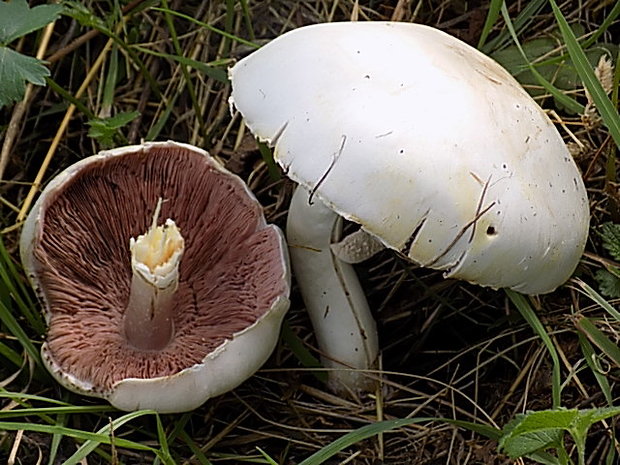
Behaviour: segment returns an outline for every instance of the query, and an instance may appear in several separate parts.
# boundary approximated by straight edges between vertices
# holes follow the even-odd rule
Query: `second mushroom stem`
[[[336,369],[329,372],[329,386],[337,392],[371,390],[375,383],[364,371],[375,367],[378,354],[378,340],[376,326],[363,291],[353,267],[334,256],[330,246],[341,238],[342,219],[316,198],[311,199],[307,190],[298,186],[291,201],[287,223],[287,237],[289,244],[292,267],[305,304],[313,325],[319,347],[323,355],[323,362],[326,367]]]
[[[184,249],[184,241],[179,229],[170,218],[162,226],[157,226],[157,220],[161,207],[161,197],[156,207],[151,226],[146,233],[130,240],[132,279],[129,299],[125,313],[124,327],[128,342],[135,347],[142,350],[159,350],[166,346],[172,338],[174,330],[173,314],[174,308],[174,296],[178,288],[180,260]]]

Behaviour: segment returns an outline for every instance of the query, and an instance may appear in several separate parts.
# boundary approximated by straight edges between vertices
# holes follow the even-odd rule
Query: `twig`
[[[20,127],[20,123],[25,115],[28,104],[33,91],[33,84],[28,83],[22,100],[15,105],[13,111],[2,147],[0,154],[0,180],[3,179],[4,174],[14,142],[17,137]],[[46,52],[54,28],[55,22],[46,25],[36,56],[37,59],[41,60]]]
[[[22,222],[27,214],[34,198],[40,186],[50,162],[71,119],[76,108],[72,103],[68,108],[62,121],[47,152],[35,179],[25,199],[17,218],[17,224]],[[114,42],[113,39],[109,39],[86,76],[82,84],[75,95],[76,100],[80,98],[97,74],[99,69],[103,63],[108,52]]]

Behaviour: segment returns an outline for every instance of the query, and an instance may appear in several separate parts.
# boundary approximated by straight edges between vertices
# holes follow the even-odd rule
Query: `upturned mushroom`
[[[152,409],[162,412],[188,411],[242,383],[266,361],[276,344],[281,323],[287,309],[290,281],[288,255],[280,229],[266,223],[261,206],[241,179],[227,171],[204,151],[186,144],[163,141],[105,151],[82,160],[63,171],[48,184],[26,220],[21,237],[21,255],[25,270],[43,304],[49,328],[42,352],[45,365],[59,382],[75,392],[107,399],[121,410]]]
[[[341,260],[360,261],[379,246],[386,246],[421,266],[444,271],[445,276],[495,288],[509,288],[525,294],[550,293],[570,277],[583,251],[589,224],[589,206],[582,178],[561,137],[545,113],[509,73],[487,56],[444,32],[423,25],[385,22],[315,24],[288,32],[237,63],[229,72],[233,87],[231,101],[256,137],[274,147],[274,157],[287,175],[299,184],[290,206],[287,231],[293,269],[328,367],[344,368],[331,374],[331,385],[337,390],[369,387],[362,371],[373,367],[378,351],[376,327],[353,271]],[[361,226],[360,232],[340,242],[340,216]]]

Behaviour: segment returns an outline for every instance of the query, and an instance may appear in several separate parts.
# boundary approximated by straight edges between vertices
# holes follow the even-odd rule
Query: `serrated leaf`
[[[103,126],[109,129],[113,129],[115,130],[124,126],[130,122],[138,116],[139,116],[140,112],[136,111],[130,112],[121,112],[111,117],[103,119],[89,121],[88,124],[95,126]]]
[[[59,5],[40,5],[30,9],[26,0],[12,0],[8,2],[0,2],[0,43],[7,44],[18,38],[43,27],[57,18],[62,11],[63,7]]]
[[[595,274],[595,278],[598,284],[600,292],[605,296],[611,298],[620,298],[620,278],[612,272],[605,270],[598,270]]]
[[[545,410],[528,412],[524,414],[517,415],[515,419],[504,427],[504,434],[517,435],[539,431],[550,428],[554,429],[558,428],[567,430],[578,416],[580,412],[576,409],[572,409],[558,408],[560,409]]]
[[[20,101],[24,96],[26,81],[36,85],[45,85],[45,77],[51,75],[49,71],[40,60],[19,53],[7,47],[0,46],[0,108],[13,102]]]
[[[620,260],[620,224],[616,224],[608,222],[601,225],[598,231],[601,237],[603,242],[603,246],[610,254],[615,260]]]
[[[503,434],[499,442],[499,448],[512,458],[519,457],[559,445],[564,430],[569,429],[579,414],[577,410],[558,409],[532,412],[518,416],[504,427]]]
[[[576,442],[584,446],[589,427],[593,424],[620,414],[620,407],[608,407],[604,408],[584,409],[561,409],[534,411],[519,415],[504,427],[503,434],[499,442],[499,448],[512,458],[522,457],[536,452],[540,452],[546,449],[563,447],[561,439],[564,432],[569,432]]]
[[[613,406],[609,407],[606,407],[591,409],[590,414],[590,419],[591,423],[593,423],[614,417],[620,415],[620,406]]]
[[[549,448],[558,447],[561,443],[561,438],[564,430],[557,428],[548,428],[544,430],[530,433],[525,433],[518,436],[512,436],[507,438],[500,443],[502,449],[509,457],[514,458],[522,457],[535,452],[542,451]]]

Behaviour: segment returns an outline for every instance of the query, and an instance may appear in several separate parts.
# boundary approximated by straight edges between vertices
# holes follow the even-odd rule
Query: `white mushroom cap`
[[[436,29],[416,24],[377,22],[319,24],[293,30],[246,57],[229,71],[233,87],[231,103],[240,111],[252,132],[275,147],[274,157],[288,175],[337,212],[420,265],[445,271],[447,276],[497,288],[504,287],[531,294],[551,292],[572,274],[584,249],[589,223],[588,199],[580,174],[559,134],[545,113],[507,71],[473,48]]]
[[[153,409],[163,413],[187,411],[197,407],[210,398],[232,389],[252,375],[267,359],[277,343],[280,326],[289,304],[290,275],[287,249],[280,229],[266,222],[260,204],[241,179],[226,170],[205,151],[190,145],[171,142],[152,142],[147,144],[119,148],[88,157],[64,170],[47,185],[29,215],[22,230],[20,249],[24,268],[43,305],[49,327],[42,353],[45,366],[60,383],[76,392],[108,399],[113,406],[124,410]],[[153,273],[154,294],[169,293],[165,309],[171,313],[173,336],[155,349],[139,347],[130,340],[125,322],[134,291],[135,253],[149,225],[166,224],[150,234],[163,245],[156,269],[137,270],[141,280],[147,282]],[[137,295],[136,306],[153,313],[152,301],[144,302],[143,295]],[[137,254],[149,258],[149,249]],[[172,228],[172,239],[165,230]]]

